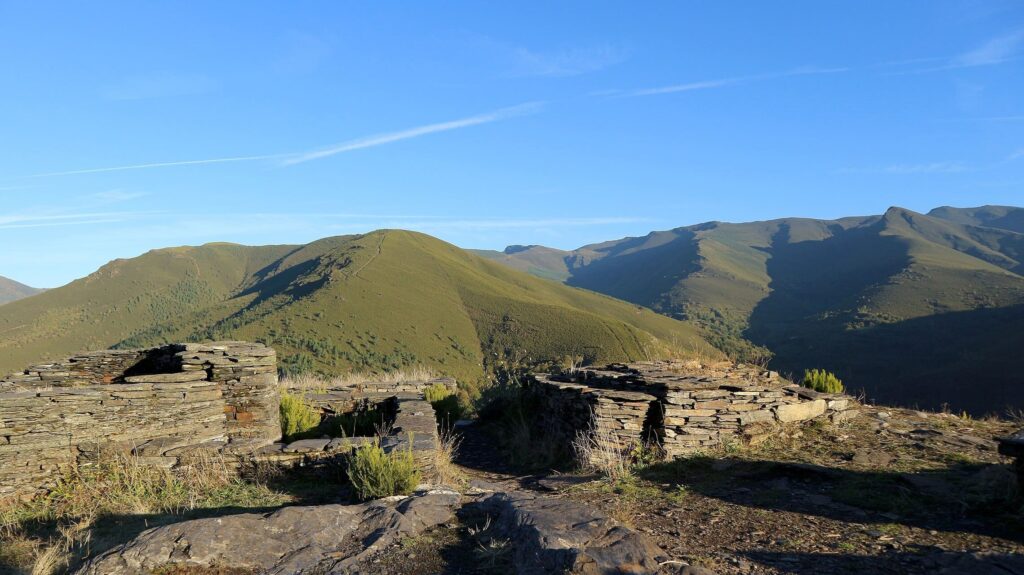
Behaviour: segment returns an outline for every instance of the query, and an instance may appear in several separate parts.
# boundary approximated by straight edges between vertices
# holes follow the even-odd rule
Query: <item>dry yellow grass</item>
[[[355,387],[364,383],[423,381],[433,379],[439,376],[438,372],[428,366],[415,366],[410,368],[378,373],[352,373],[343,375],[329,376],[314,374],[288,375],[282,378],[280,383],[281,389],[296,391],[322,392],[332,388]]]
[[[80,555],[89,549],[94,525],[105,516],[164,514],[180,514],[201,508],[277,506],[290,500],[289,496],[272,490],[262,483],[238,479],[218,454],[197,451],[185,465],[172,470],[143,465],[138,458],[123,452],[108,451],[102,454],[98,464],[71,471],[49,495],[29,501],[13,501],[0,505],[0,571],[9,568],[16,572],[38,575],[50,575],[66,570],[76,554]],[[51,524],[57,533],[43,536],[32,530],[34,525]]]

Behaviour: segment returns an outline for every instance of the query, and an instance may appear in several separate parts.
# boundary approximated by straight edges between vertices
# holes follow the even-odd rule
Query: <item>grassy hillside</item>
[[[510,246],[503,251],[481,250],[467,250],[482,257],[500,262],[508,266],[537,276],[564,282],[570,275],[565,259],[568,253],[562,250],[533,245],[534,246]]]
[[[931,210],[927,215],[962,224],[995,228],[1024,233],[1024,208],[1007,206],[985,206],[974,208],[959,208],[944,206]]]
[[[939,208],[926,215],[895,207],[880,215],[827,221],[795,218],[739,224],[714,222],[584,247],[567,254],[563,261],[569,274],[568,284],[606,293],[703,326],[712,342],[736,357],[750,360],[770,351],[775,368],[798,373],[807,367],[826,367],[843,375],[852,389],[864,388],[869,396],[891,402],[937,407],[944,403],[979,410],[1002,410],[1009,404],[1024,407],[1024,385],[1010,386],[1013,375],[1002,353],[1016,345],[1024,349],[1024,333],[1009,320],[1024,301],[1024,234],[1016,232],[1024,209],[991,206],[971,209]],[[976,373],[969,386],[964,383],[969,357]]]
[[[380,231],[364,235],[326,238],[304,246],[246,246],[223,244],[156,250],[134,259],[113,261],[90,276],[25,301],[11,303],[0,310],[0,371],[9,371],[42,359],[106,346],[137,347],[172,341],[232,338],[265,341],[278,349],[285,368],[340,373],[355,370],[387,370],[425,363],[466,382],[477,383],[495,363],[510,359],[526,361],[558,360],[566,355],[580,355],[593,362],[657,357],[702,346],[697,329],[638,306],[515,271],[425,235],[406,231]]]
[[[28,286],[2,276],[0,276],[0,305],[39,293],[45,290]]]

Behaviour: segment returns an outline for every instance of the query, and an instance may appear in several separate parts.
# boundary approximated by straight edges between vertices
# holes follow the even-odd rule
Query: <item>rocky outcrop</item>
[[[538,575],[572,573],[582,575],[601,575],[613,573],[626,573],[637,575],[660,573],[660,560],[664,559],[662,550],[643,535],[594,510],[569,500],[548,498],[522,492],[493,494],[480,503],[495,519],[493,536],[507,538],[513,547],[515,570],[522,575]]]
[[[188,521],[148,530],[133,540],[98,557],[79,570],[79,575],[144,575],[164,566],[201,567],[228,566],[274,575],[352,573],[358,563],[372,553],[405,537],[414,537],[428,528],[450,521],[461,498],[460,494],[446,488],[426,489],[408,497],[396,497],[358,505],[327,505],[308,507],[287,507],[268,514],[242,514]]]

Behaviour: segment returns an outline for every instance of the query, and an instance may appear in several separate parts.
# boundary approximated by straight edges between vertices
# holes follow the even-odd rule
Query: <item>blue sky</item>
[[[0,275],[49,288],[88,274],[107,261],[166,246],[222,241],[256,244],[306,242],[320,237],[390,227],[422,230],[464,247],[497,248],[516,243],[539,243],[563,248],[709,220],[744,221],[790,216],[831,217],[879,213],[892,204],[923,211],[939,205],[1024,204],[1024,4],[1018,1],[850,1],[844,2],[478,3],[202,2],[65,3],[0,1],[0,246]]]

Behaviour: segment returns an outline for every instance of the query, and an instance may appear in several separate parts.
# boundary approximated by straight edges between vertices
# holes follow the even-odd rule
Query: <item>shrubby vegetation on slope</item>
[[[149,346],[167,342],[236,339],[265,342],[278,350],[280,367],[287,373],[316,372],[330,374],[391,371],[424,364],[473,388],[507,356],[523,362],[554,361],[568,354],[582,355],[589,361],[624,361],[677,355],[703,343],[697,329],[631,304],[508,269],[426,235],[402,231],[380,231],[364,235],[326,238],[304,246],[250,247],[226,244],[156,250],[137,258],[111,262],[92,275],[27,300],[6,304],[0,314],[0,371],[11,371],[38,361],[90,349]]]
[[[708,340],[734,358],[759,364],[772,357],[772,368],[795,374],[808,365],[829,365],[853,391],[866,390],[870,398],[880,401],[935,407],[946,403],[981,414],[1024,403],[1024,390],[1005,350],[1024,347],[1024,333],[1014,323],[1024,303],[1024,208],[989,206],[969,209],[939,208],[925,215],[894,207],[882,215],[846,218],[830,221],[794,218],[736,224],[713,222],[582,247],[553,262],[544,248],[531,247],[506,253],[484,252],[488,257],[523,268],[550,265],[541,275],[564,275],[568,284],[602,292],[696,324],[706,330]]]

